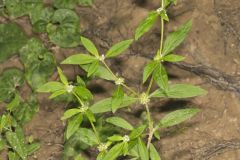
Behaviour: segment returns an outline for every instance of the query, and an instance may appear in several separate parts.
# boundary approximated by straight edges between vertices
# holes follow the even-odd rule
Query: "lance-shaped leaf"
[[[101,100],[96,103],[90,107],[90,109],[93,113],[97,114],[95,113],[102,113],[112,111],[112,98],[107,98],[102,100]],[[136,102],[137,100],[137,99],[132,97],[126,96],[124,96],[121,106],[117,109],[126,107]]]
[[[131,44],[132,44],[133,40],[134,39],[129,39],[131,40],[126,40],[118,43],[114,45],[107,51],[106,56],[107,58],[108,56],[108,58],[117,56],[123,52],[127,49],[128,49]]]
[[[200,110],[196,108],[192,108],[188,109],[182,109],[174,111],[168,114],[161,119],[158,125],[159,127],[164,128],[173,126],[183,122],[189,119],[198,113]]]
[[[86,144],[90,146],[93,146],[99,143],[97,138],[94,132],[91,130],[87,128],[81,128],[77,130],[76,135],[78,140],[85,143]]]
[[[144,68],[143,77],[143,83],[147,82],[146,81],[156,68],[159,63],[160,62],[154,61],[149,62]]]
[[[88,64],[96,61],[97,60],[96,57],[90,56],[92,55],[82,54],[78,54],[70,56],[61,63],[64,64]]]
[[[50,92],[54,92],[56,91],[65,89],[65,87],[62,83],[58,82],[52,81],[50,82],[48,82],[44,84],[39,87],[38,86],[37,92],[46,92],[46,93]]]
[[[163,55],[165,55],[171,52],[178,46],[183,42],[187,35],[187,34],[190,30],[192,26],[192,21],[189,21],[187,22],[183,25],[176,31],[170,34],[166,39],[164,43],[163,51]]]
[[[99,55],[98,51],[96,47],[92,41],[91,40],[84,37],[81,37],[81,41],[83,45],[87,50],[87,51],[96,57],[100,56]]]
[[[147,18],[144,19],[138,27],[135,32],[135,40],[137,40],[145,33],[149,31],[156,21],[158,16],[158,13],[155,11],[153,11],[149,13],[147,17]]]
[[[150,145],[149,151],[150,149],[150,159],[153,160],[161,160],[161,159],[158,152],[152,143]]]
[[[177,62],[182,61],[186,58],[185,57],[174,54],[170,54],[163,57],[164,62],[165,61],[170,62]]]
[[[142,134],[146,128],[146,125],[142,125],[133,130],[132,131],[129,136],[131,140],[134,139],[135,139],[142,135]]]
[[[161,89],[165,91],[166,90],[168,90],[168,76],[166,70],[162,64],[160,63],[159,63],[153,73],[153,78],[154,80]]]
[[[194,86],[189,84],[172,84],[174,85],[170,85],[168,91],[164,91],[160,89],[157,90],[151,94],[151,97],[160,97],[177,98],[189,98],[199,96],[206,95],[207,93],[207,91],[198,86]]]
[[[114,92],[112,98],[112,109],[113,113],[115,113],[119,107],[119,105],[120,107],[122,103],[124,98],[124,91],[122,86],[118,85],[116,90]]]
[[[114,160],[119,157],[122,153],[123,147],[124,147],[124,143],[119,143],[115,145],[107,152],[106,156],[101,160]]]
[[[14,96],[17,91],[17,88],[22,86],[24,82],[24,77],[23,73],[20,70],[13,68],[12,69],[8,69],[3,72],[0,77],[0,101],[11,101],[11,100]]]
[[[119,127],[129,130],[133,130],[133,126],[125,120],[123,118],[119,117],[109,117],[111,118],[107,118],[106,121],[107,122]]]
[[[13,132],[10,131],[6,133],[6,137],[9,144],[10,144],[14,151],[16,151],[20,157],[24,160],[28,159],[27,158],[27,154],[24,142],[24,138],[23,140],[22,137]]]
[[[75,115],[81,112],[82,111],[78,108],[73,108],[75,109],[70,109],[64,112],[64,116],[60,119],[63,120],[70,118]]]
[[[96,62],[91,63],[88,70],[87,69],[88,73],[87,71],[87,76],[89,77],[95,73],[97,72],[99,66],[99,62],[98,61],[94,61]]]
[[[50,39],[50,41],[59,46],[64,48],[75,47],[79,45],[80,43],[79,23],[79,18],[77,14],[73,11],[68,9],[59,9],[54,12],[51,22],[47,26],[47,32]]]
[[[76,115],[68,120],[68,123],[66,131],[66,139],[69,139],[79,128],[82,122],[83,118],[82,114],[77,114],[79,115]]]
[[[96,72],[91,75],[94,76],[107,80],[115,81],[115,76],[108,70],[103,66],[99,65],[96,71],[94,71]],[[91,64],[87,64],[83,65],[80,65],[81,69],[82,68],[88,73],[90,72],[90,68]]]
[[[138,137],[138,144],[137,145],[138,149],[138,153],[141,160],[149,160],[149,155],[148,150],[145,144],[140,137],[139,139]]]
[[[91,100],[93,97],[92,93],[86,88],[81,86],[75,86],[73,90],[74,94],[75,93],[81,98],[85,100]]]
[[[28,41],[28,42],[25,46],[21,48],[20,53],[20,58],[23,63],[25,67],[25,75],[28,82],[33,89],[36,89],[42,85],[47,82],[48,78],[54,73],[55,67],[55,60],[52,53],[50,53],[38,39],[33,38]]]
[[[59,78],[60,76],[60,79],[63,84],[68,85],[68,81],[61,68],[57,67]]]
[[[27,40],[27,37],[20,27],[18,25],[11,23],[9,24],[0,24],[0,38],[1,36],[0,43],[0,63],[6,60],[15,54],[17,54],[19,49],[26,44]]]

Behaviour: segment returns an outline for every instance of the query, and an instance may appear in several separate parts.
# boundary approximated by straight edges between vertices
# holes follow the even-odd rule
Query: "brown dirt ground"
[[[153,102],[151,108],[155,119],[159,119],[168,111],[183,107],[186,105],[193,105],[201,108],[201,113],[186,123],[173,128],[162,131],[161,141],[155,141],[163,160],[240,160],[240,99],[238,93],[220,89],[215,87],[214,82],[208,81],[202,77],[181,69],[173,65],[167,65],[171,76],[171,82],[185,82],[193,84],[200,85],[209,92],[207,96],[201,97],[186,101],[160,101]],[[240,76],[240,29],[240,11],[240,0],[178,0],[178,5],[170,8],[169,13],[172,20],[167,26],[167,31],[173,31],[178,26],[189,19],[193,19],[193,28],[188,38],[178,49],[176,53],[186,56],[186,62],[197,65],[199,64],[215,68],[225,73],[235,76]],[[95,4],[94,8],[77,8],[76,10],[80,17],[84,35],[92,39],[98,46],[102,53],[114,43],[124,39],[131,38],[135,29],[141,20],[147,15],[148,11],[159,7],[159,0],[95,0]],[[26,127],[25,130],[27,135],[32,135],[41,142],[42,148],[31,158],[41,160],[60,160],[63,147],[63,138],[64,124],[59,120],[67,105],[49,101],[45,95],[40,95],[39,98],[41,105],[40,111]],[[115,71],[123,75],[127,80],[131,86],[141,89],[139,85],[141,82],[142,66],[150,59],[146,58],[152,56],[159,46],[159,25],[156,25],[153,30],[147,34],[128,51],[127,53],[116,60],[109,62]],[[71,49],[60,49],[46,42],[46,35],[40,35],[48,47],[55,55],[58,61],[69,55],[77,52],[83,50],[83,48]],[[100,85],[105,91],[96,95],[97,99],[109,96],[111,92],[112,87],[111,83],[96,80],[95,85]],[[32,36],[31,27],[27,18],[22,18],[15,21],[23,26],[26,32]],[[67,66],[62,66],[68,77],[73,78],[78,71],[77,67]],[[0,70],[12,66],[21,66],[15,56],[7,62],[0,66]],[[141,106],[134,106],[133,112],[141,111]],[[25,93],[28,89],[26,86],[21,93]],[[130,113],[123,112],[123,117]],[[56,79],[56,74],[51,78]]]

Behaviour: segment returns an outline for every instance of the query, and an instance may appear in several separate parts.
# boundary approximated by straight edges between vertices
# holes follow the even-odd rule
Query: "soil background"
[[[176,53],[185,56],[187,60],[183,63],[171,64],[166,64],[168,70],[170,74],[170,83],[185,82],[201,86],[208,91],[208,95],[188,100],[168,100],[152,102],[151,107],[152,112],[155,119],[159,119],[165,114],[172,110],[183,108],[187,106],[196,106],[202,109],[200,113],[189,121],[185,123],[169,129],[163,130],[161,134],[161,141],[154,141],[161,155],[163,160],[240,160],[240,61],[240,0],[178,0],[178,5],[170,7],[168,12],[171,20],[166,26],[166,31],[170,32],[175,30],[179,26],[191,18],[193,21],[193,27],[187,39],[176,51]],[[159,8],[160,3],[159,0],[95,0],[93,8],[76,7],[76,10],[81,19],[82,34],[95,42],[102,53],[108,49],[111,45],[119,41],[133,37],[134,31],[138,25],[147,15],[150,10]],[[66,104],[55,103],[47,99],[47,95],[39,95],[39,101],[41,105],[39,113],[33,119],[25,128],[26,135],[32,135],[41,142],[41,149],[30,159],[47,160],[60,160],[63,149],[63,134],[65,125],[60,119],[63,113],[66,108]],[[131,86],[141,91],[142,87],[140,87],[143,67],[155,53],[159,46],[160,34],[159,22],[153,29],[137,42],[124,54],[115,60],[108,61],[114,71],[122,75]],[[46,35],[37,35],[31,31],[31,26],[27,17],[14,20],[22,26],[28,35],[39,36],[44,42],[47,48],[53,52],[58,62],[70,55],[85,50],[81,46],[74,49],[61,49],[49,43]],[[113,88],[113,83],[97,80],[89,86],[94,92],[97,100],[110,96]],[[141,106],[133,106],[133,113],[125,112],[121,112],[122,116],[131,118],[134,124],[138,119],[139,114],[143,111]],[[72,79],[80,72],[78,68],[73,66],[61,66],[69,78]],[[1,71],[9,67],[16,66],[21,67],[17,57],[12,57],[10,60],[0,65]],[[25,95],[28,93],[29,89],[26,85],[21,92]],[[57,79],[57,74],[54,74],[52,79]],[[52,3],[51,1],[46,1],[46,5]],[[4,154],[1,159],[5,160]],[[6,21],[1,18],[1,22]]]

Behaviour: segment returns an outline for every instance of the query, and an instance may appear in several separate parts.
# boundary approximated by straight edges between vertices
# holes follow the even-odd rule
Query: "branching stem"
[[[103,64],[107,69],[113,76],[115,79],[119,79],[118,78],[113,72],[104,60],[101,61]],[[127,89],[129,91],[135,95],[138,96],[138,93],[124,83],[122,84],[121,85]]]

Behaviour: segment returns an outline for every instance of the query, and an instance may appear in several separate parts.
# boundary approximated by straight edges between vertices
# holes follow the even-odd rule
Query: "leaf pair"
[[[101,100],[97,102],[93,105],[90,108],[91,111],[96,114],[97,113],[103,113],[112,111],[112,98],[107,98],[102,100]],[[122,102],[120,106],[115,109],[119,109],[122,108],[132,105],[130,104],[134,104],[137,100],[136,98],[130,97],[125,95],[123,98]]]

